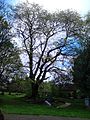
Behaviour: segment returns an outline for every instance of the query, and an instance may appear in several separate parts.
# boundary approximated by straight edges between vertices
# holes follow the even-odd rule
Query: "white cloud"
[[[81,14],[86,14],[90,7],[89,8],[89,3],[90,1],[88,0],[28,0],[30,3],[34,3],[32,2],[40,4],[42,6],[46,9],[50,10],[51,11],[55,11],[59,9],[63,10],[67,9],[71,9],[75,10]],[[18,0],[16,1],[22,1],[20,2],[24,1],[23,2],[27,0]]]

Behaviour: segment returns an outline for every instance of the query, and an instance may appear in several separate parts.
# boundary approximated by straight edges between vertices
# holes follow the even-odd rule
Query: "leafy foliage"
[[[4,16],[0,16],[0,89],[5,89],[4,87],[8,86],[6,85],[9,81],[15,74],[20,73],[19,70],[20,72],[20,68],[22,65],[19,55],[19,51],[18,51],[17,47],[15,47],[12,41],[12,37],[13,37],[11,33],[11,28],[7,21],[2,17]]]
[[[90,96],[90,46],[88,46],[88,48],[83,51],[74,61],[73,74],[74,78],[74,82],[84,94],[86,96]]]

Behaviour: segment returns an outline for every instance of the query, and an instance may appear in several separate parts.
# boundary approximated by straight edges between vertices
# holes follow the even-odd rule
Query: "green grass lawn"
[[[72,117],[88,118],[90,118],[90,109],[85,108],[82,100],[66,100],[72,102],[72,105],[69,107],[65,108],[61,108],[57,109],[56,107],[51,107],[53,106],[50,107],[46,105],[33,104],[25,102],[22,97],[22,95],[18,95],[12,94],[14,95],[7,95],[7,94],[3,96],[0,95],[0,108],[4,113],[15,114],[21,114],[36,115],[42,115],[57,116]]]

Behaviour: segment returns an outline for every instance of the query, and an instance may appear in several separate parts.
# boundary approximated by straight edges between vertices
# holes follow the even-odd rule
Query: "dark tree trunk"
[[[11,95],[11,91],[9,91],[9,95]]]
[[[38,96],[38,91],[39,85],[36,83],[32,83],[31,85],[32,91],[31,97],[33,100],[37,100],[36,99]]]

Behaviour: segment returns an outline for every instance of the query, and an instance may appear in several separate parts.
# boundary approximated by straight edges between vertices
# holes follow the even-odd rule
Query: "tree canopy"
[[[90,91],[89,93],[90,89],[90,14],[89,12],[86,16],[86,17],[84,21],[84,27],[83,31],[84,29],[82,36],[81,46],[81,50],[78,54],[78,55],[74,60],[73,75],[74,79],[73,80],[76,85],[78,89],[80,89],[85,96],[90,96]]]
[[[88,48],[81,53],[74,61],[73,73],[74,79],[75,80],[73,80],[76,85],[78,88],[79,89],[83,92],[81,93],[84,93],[85,96],[90,96],[90,91],[89,93],[90,89],[90,46],[88,46]]]
[[[0,88],[2,91],[2,87],[3,89],[12,77],[13,76],[15,76],[13,75],[17,73],[21,70],[18,68],[20,68],[22,64],[19,56],[19,52],[17,48],[12,41],[13,35],[11,32],[11,27],[10,25],[5,18],[3,14],[0,14]],[[0,12],[1,10],[4,11],[1,9],[4,9],[2,3],[0,1],[0,6],[2,5],[2,8],[0,7]]]
[[[38,88],[41,83],[48,78],[48,73],[54,69],[55,69],[56,63],[56,61],[59,61],[61,55],[67,55],[63,52],[63,48],[69,44],[67,41],[70,38],[78,38],[79,33],[80,34],[82,27],[82,20],[79,14],[76,12],[68,10],[64,11],[60,11],[55,13],[50,13],[46,10],[43,9],[43,8],[36,4],[22,3],[12,8],[14,18],[13,18],[15,22],[14,23],[14,28],[16,31],[17,36],[18,34],[18,38],[22,44],[23,45],[22,50],[28,56],[26,68],[28,68],[29,72],[29,78],[31,82],[32,86],[32,97],[34,98],[37,96],[38,92]]]

